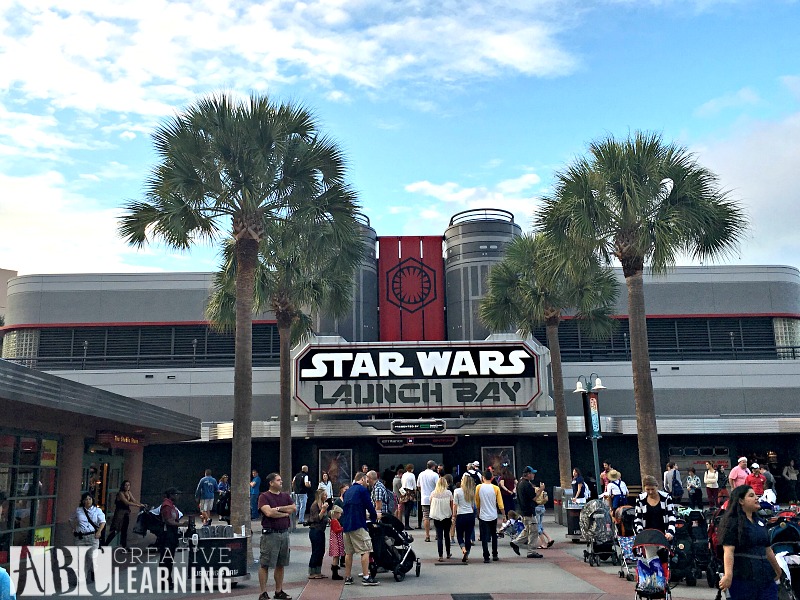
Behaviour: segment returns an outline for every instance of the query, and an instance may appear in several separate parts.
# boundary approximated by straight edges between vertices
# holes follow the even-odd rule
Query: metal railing
[[[501,209],[487,208],[483,209],[471,209],[457,213],[451,217],[450,226],[462,223],[477,221],[501,221],[514,223],[514,215],[509,211]]]

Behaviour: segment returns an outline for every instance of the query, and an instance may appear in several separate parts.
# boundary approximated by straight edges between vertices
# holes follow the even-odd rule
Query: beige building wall
[[[0,315],[4,315],[7,307],[7,292],[9,279],[17,276],[17,272],[0,268]]]

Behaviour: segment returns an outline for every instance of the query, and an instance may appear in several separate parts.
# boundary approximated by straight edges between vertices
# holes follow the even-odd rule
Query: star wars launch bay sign
[[[312,412],[366,412],[372,414],[384,412],[440,410],[524,410],[547,391],[540,374],[546,366],[547,350],[534,342],[508,336],[492,336],[484,341],[458,342],[414,342],[350,343],[338,337],[319,337],[297,350],[293,361],[295,398]]]

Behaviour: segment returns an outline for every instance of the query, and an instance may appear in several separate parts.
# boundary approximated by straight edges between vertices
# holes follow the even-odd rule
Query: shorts
[[[209,512],[213,509],[214,500],[212,499],[199,499],[199,507],[202,512]]]
[[[261,567],[268,568],[274,568],[277,566],[288,566],[290,556],[289,539],[289,530],[281,532],[274,532],[267,534],[262,533],[260,543],[260,558],[259,563]]]
[[[423,503],[422,508],[423,519],[428,520],[430,517],[430,505],[424,505]]]
[[[360,555],[374,551],[373,550],[371,539],[367,530],[365,529],[360,529],[350,532],[343,532],[345,555]]]

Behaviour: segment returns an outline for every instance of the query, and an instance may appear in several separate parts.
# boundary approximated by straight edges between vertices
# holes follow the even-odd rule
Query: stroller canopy
[[[585,507],[581,511],[579,521],[582,536],[589,542],[606,542],[613,539],[613,524],[609,507],[603,500],[596,499],[587,502]]]

